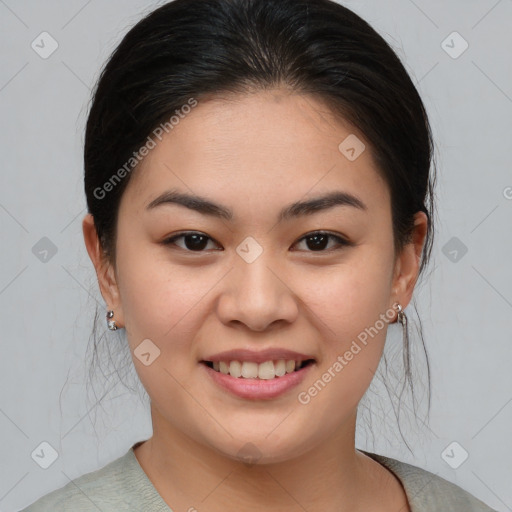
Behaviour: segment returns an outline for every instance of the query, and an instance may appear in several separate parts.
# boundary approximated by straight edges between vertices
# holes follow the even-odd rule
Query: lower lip
[[[285,393],[298,386],[303,380],[314,365],[314,363],[309,364],[303,368],[294,372],[285,374],[284,376],[266,380],[264,379],[253,378],[249,379],[245,378],[237,378],[215,371],[204,363],[200,363],[206,370],[211,379],[219,386],[237,396],[245,399],[262,400],[275,398]]]

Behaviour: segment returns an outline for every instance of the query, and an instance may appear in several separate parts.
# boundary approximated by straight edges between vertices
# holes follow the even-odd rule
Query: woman
[[[38,500],[25,511],[87,510],[288,511],[492,511],[468,492],[423,469],[355,447],[357,408],[372,380],[383,352],[389,322],[403,329],[406,370],[409,346],[406,310],[418,278],[430,258],[433,230],[432,135],[423,103],[399,59],[383,39],[355,13],[330,0],[175,0],[155,10],[129,31],[108,62],[98,82],[87,123],[85,147],[85,188],[89,211],[83,221],[84,240],[106,305],[108,329],[124,329],[137,373],[150,398],[153,436],[132,446],[123,457]]]

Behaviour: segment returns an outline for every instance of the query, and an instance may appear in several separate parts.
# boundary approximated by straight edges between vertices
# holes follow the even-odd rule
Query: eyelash
[[[346,246],[351,246],[354,244],[336,234],[326,231],[313,231],[308,233],[299,239],[297,243],[316,235],[323,235],[327,236],[331,239],[335,239],[338,243],[338,247],[316,251],[310,250],[306,250],[306,252],[315,253],[328,253],[334,250],[338,250]],[[167,239],[162,242],[163,245],[175,245],[174,242],[179,239],[191,235],[201,235],[216,243],[214,239],[203,233],[195,231],[189,231],[185,232],[182,232]],[[180,249],[186,252],[194,253],[198,253],[198,254],[206,252],[205,250],[195,251],[185,248],[177,246]]]

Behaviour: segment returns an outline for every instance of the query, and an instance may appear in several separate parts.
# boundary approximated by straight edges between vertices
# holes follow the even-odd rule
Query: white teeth
[[[252,362],[243,362],[242,365],[241,375],[245,378],[254,378],[258,377],[258,363]]]
[[[258,378],[264,380],[269,380],[277,377],[281,377],[288,373],[293,373],[296,369],[300,369],[302,362],[293,360],[285,360],[281,359],[276,361],[269,360],[259,364],[255,362],[243,361],[245,362],[235,361],[226,362],[228,361],[213,362],[213,369],[224,374],[228,374],[236,378]]]
[[[268,361],[263,363],[259,364],[258,371],[258,375],[259,379],[262,379],[267,380],[275,378],[275,372],[274,365],[273,361]]]
[[[287,361],[286,362],[286,373],[290,373],[295,370],[296,364],[294,360],[289,360]]]
[[[242,365],[243,364],[238,361],[232,361],[229,366],[229,372],[231,376],[238,378],[242,376]]]
[[[279,377],[284,376],[286,373],[286,361],[284,360],[278,360],[274,366],[275,370],[275,375]]]

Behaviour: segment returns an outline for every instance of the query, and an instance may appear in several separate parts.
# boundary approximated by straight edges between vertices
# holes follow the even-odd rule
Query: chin
[[[240,462],[249,467],[257,465],[259,466],[289,461],[301,455],[311,449],[311,441],[306,441],[303,437],[295,442],[290,438],[286,438],[286,442],[284,445],[282,438],[272,440],[264,434],[250,438],[246,436],[242,439],[239,438],[235,440],[230,438],[225,444],[220,445],[218,439],[213,443],[208,445],[223,456],[238,462]]]

